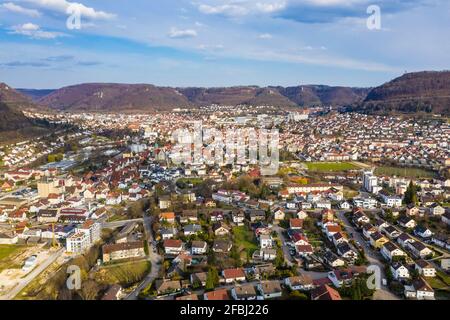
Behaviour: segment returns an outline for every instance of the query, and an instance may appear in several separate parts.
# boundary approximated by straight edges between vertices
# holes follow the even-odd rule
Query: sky
[[[450,1],[446,0],[81,0],[74,2],[67,0],[0,0],[0,81],[17,88],[55,88],[87,82],[149,83],[157,85],[182,87],[195,86],[211,87],[245,85],[265,86],[269,85],[292,86],[303,84],[321,84],[363,87],[377,86],[407,72],[450,69]]]

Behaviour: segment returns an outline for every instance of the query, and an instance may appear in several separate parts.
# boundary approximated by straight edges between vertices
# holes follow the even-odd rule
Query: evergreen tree
[[[417,188],[412,181],[411,181],[405,193],[404,198],[404,204],[408,205],[410,204],[414,204],[414,205],[418,202],[417,197]]]

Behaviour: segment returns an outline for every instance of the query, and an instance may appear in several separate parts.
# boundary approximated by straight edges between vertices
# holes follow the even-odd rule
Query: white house
[[[408,268],[403,265],[400,263],[393,263],[390,267],[391,272],[393,277],[397,280],[408,279],[410,278],[410,274]]]

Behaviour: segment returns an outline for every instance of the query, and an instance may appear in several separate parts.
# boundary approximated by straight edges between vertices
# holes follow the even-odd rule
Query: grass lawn
[[[351,170],[355,170],[360,169],[359,167],[349,162],[308,162],[304,164],[309,168],[307,169],[311,171],[324,172],[337,172]]]
[[[151,268],[150,262],[140,260],[142,261],[131,261],[123,263],[118,263],[118,265],[114,265],[114,264],[106,266],[100,269],[94,276],[96,281],[102,284],[107,284],[109,285],[119,283],[126,287],[131,285],[140,281],[150,272]]]
[[[386,175],[390,176],[395,175],[400,177],[417,178],[432,178],[436,177],[436,173],[432,171],[423,169],[413,168],[390,167],[386,166],[382,166],[375,169],[375,174],[378,175]]]
[[[14,245],[0,245],[0,272],[5,269],[10,268],[15,268],[20,267],[12,263],[12,259],[23,251],[25,248],[24,246]]]
[[[251,254],[258,249],[258,245],[256,244],[256,240],[253,232],[249,230],[244,226],[239,226],[241,227],[234,227],[233,229],[234,241],[235,246],[240,249],[244,249]]]

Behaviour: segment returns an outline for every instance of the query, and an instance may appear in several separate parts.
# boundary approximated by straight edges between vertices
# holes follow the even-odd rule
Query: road
[[[385,269],[384,271],[385,266],[383,261],[378,252],[375,252],[366,242],[361,233],[354,229],[348,220],[344,215],[345,211],[338,211],[337,216],[344,224],[346,230],[348,234],[352,234],[354,239],[360,243],[364,248],[365,253],[368,261],[370,265],[375,265],[379,267],[381,274],[382,279],[386,279]],[[400,300],[397,296],[390,292],[387,286],[381,285],[381,289],[377,290],[374,295],[374,300]]]
[[[278,237],[282,243],[282,248],[285,260],[288,266],[290,267],[294,265],[292,256],[291,256],[289,251],[289,247],[284,244],[288,241],[289,241],[283,234],[284,229],[277,225],[274,225],[273,230],[277,232],[278,236]]]
[[[39,265],[36,268],[23,278],[20,281],[9,293],[3,296],[0,296],[0,300],[12,300],[18,294],[32,281],[55,261],[60,257],[65,250],[65,248],[61,248],[50,256],[49,258]]]
[[[137,300],[138,296],[140,292],[151,284],[155,279],[159,277],[161,266],[160,262],[161,258],[158,253],[153,250],[153,246],[152,244],[154,240],[151,227],[153,219],[154,218],[145,214],[143,219],[144,223],[144,227],[145,233],[147,237],[146,241],[148,242],[149,253],[148,258],[151,263],[151,270],[149,274],[145,278],[124,300]]]

